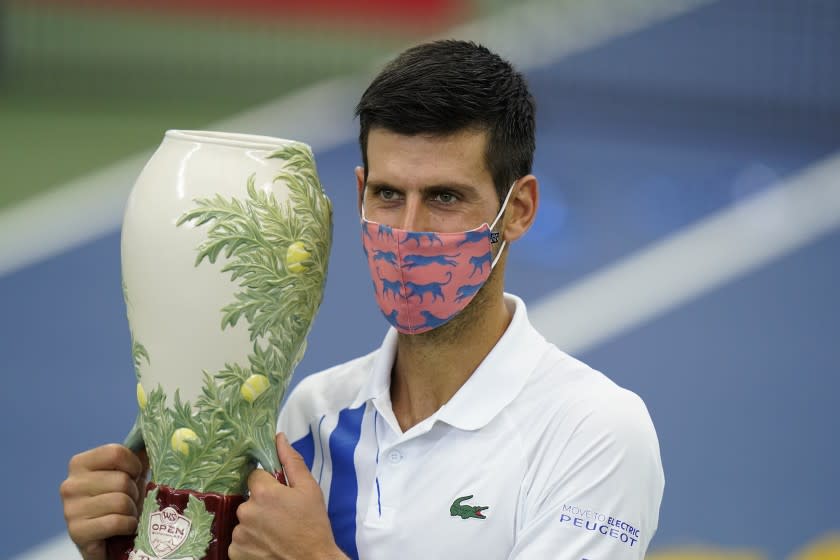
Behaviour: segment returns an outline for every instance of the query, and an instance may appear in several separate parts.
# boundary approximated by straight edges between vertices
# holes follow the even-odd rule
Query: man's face
[[[357,168],[356,173],[359,192],[364,194],[365,217],[369,220],[400,229],[415,231],[455,232],[470,230],[493,220],[500,206],[491,175],[485,164],[484,156],[488,134],[483,131],[461,131],[448,136],[402,135],[378,127],[369,132],[367,148],[368,168],[367,190],[365,190],[363,169]]]

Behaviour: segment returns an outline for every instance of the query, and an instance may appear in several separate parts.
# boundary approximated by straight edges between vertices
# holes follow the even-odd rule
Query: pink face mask
[[[494,258],[491,246],[499,241],[499,234],[492,231],[504,211],[512,191],[512,186],[500,210],[492,224],[485,223],[473,230],[453,233],[407,231],[366,220],[362,207],[362,240],[373,282],[377,302],[384,316],[400,332],[406,334],[419,334],[445,324],[466,307],[486,281],[507,244],[504,240]]]

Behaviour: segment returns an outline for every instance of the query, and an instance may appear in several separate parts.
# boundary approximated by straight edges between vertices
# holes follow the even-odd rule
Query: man
[[[460,41],[442,41],[411,48],[389,64],[367,89],[357,107],[363,166],[356,169],[363,242],[379,307],[393,326],[378,351],[304,379],[290,396],[280,415],[277,446],[290,486],[282,486],[262,470],[249,477],[250,499],[238,509],[239,520],[229,552],[232,560],[274,558],[424,558],[465,557],[535,559],[641,559],[655,531],[664,482],[655,432],[642,400],[551,345],[529,324],[523,301],[502,291],[508,244],[520,238],[534,222],[539,186],[531,171],[534,148],[534,102],[521,76],[506,62],[482,46]],[[103,558],[103,538],[134,532],[144,463],[124,447],[111,445],[74,456],[62,492],[70,535],[88,560]]]

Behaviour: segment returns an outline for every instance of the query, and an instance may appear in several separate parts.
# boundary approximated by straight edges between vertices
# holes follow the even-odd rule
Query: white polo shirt
[[[506,302],[514,311],[512,321],[501,339],[460,390],[432,416],[403,433],[392,411],[389,388],[398,333],[391,328],[378,351],[303,379],[291,394],[280,415],[278,426],[303,456],[322,489],[337,544],[350,558],[375,559],[408,558],[439,559],[445,558],[599,560],[642,559],[656,529],[664,482],[656,433],[642,399],[547,342],[529,323],[523,300],[506,293]]]

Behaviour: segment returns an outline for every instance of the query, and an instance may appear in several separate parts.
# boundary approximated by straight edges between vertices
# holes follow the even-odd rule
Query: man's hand
[[[127,448],[116,444],[110,444],[78,454],[71,459],[68,470],[68,475],[59,488],[69,535],[86,560],[102,560],[106,558],[105,539],[118,535],[130,535],[136,530],[138,515],[145,488],[148,463],[145,452],[137,455]]]
[[[251,497],[236,509],[239,523],[234,529],[229,552],[229,560],[319,560],[346,559],[335,543],[320,487],[311,475],[302,457],[292,448],[283,434],[278,434],[276,441],[280,461],[283,466],[289,486],[282,485],[270,474],[262,470],[255,470],[250,476],[248,482]]]

